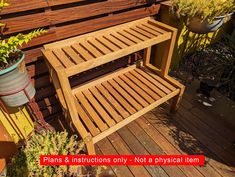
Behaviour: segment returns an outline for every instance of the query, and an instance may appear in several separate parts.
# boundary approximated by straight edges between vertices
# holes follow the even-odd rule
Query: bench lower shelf
[[[108,79],[102,79],[101,81],[97,81],[91,85],[78,90],[74,93],[77,110],[79,117],[82,121],[83,125],[92,136],[94,144],[95,143],[132,121],[159,105],[165,102],[180,93],[180,89],[175,87],[159,76],[143,67],[144,68],[135,68],[129,69],[124,72],[119,72],[106,77]]]

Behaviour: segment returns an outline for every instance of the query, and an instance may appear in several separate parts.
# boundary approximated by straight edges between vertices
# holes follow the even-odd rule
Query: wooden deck
[[[148,113],[116,132],[96,144],[96,150],[97,154],[170,154],[204,154],[206,158],[206,163],[204,167],[184,166],[113,166],[108,169],[105,174],[109,174],[109,176],[129,177],[170,176],[180,177],[187,176],[195,177],[200,176],[212,176],[210,177],[222,176],[227,177],[235,175],[235,149],[232,144],[235,139],[235,129],[233,129],[226,124],[217,110],[215,111],[211,108],[207,108],[198,103],[195,98],[195,85],[191,88],[187,88],[183,98],[182,103],[177,113],[173,115],[170,115],[166,104]]]

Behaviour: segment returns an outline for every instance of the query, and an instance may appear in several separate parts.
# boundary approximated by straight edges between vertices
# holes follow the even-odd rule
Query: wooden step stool
[[[43,52],[48,65],[50,74],[62,106],[71,121],[86,144],[88,154],[95,154],[94,144],[147,112],[170,99],[173,98],[172,110],[176,110],[184,90],[184,86],[167,75],[170,64],[176,36],[177,30],[171,27],[150,18],[142,19],[87,34],[61,41],[45,45]],[[115,60],[144,49],[144,59],[142,64],[137,64],[129,66],[78,86],[71,88],[69,81],[69,77]],[[165,49],[160,70],[150,63],[151,47],[167,40],[167,46]]]

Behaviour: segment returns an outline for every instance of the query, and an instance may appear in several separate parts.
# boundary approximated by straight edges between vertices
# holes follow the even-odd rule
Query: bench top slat
[[[138,20],[113,27],[72,38],[58,42],[52,43],[44,46],[46,50],[43,53],[46,51],[52,51],[56,57],[49,55],[45,53],[44,55],[47,60],[59,60],[53,62],[57,65],[52,65],[53,68],[58,67],[59,63],[65,70],[67,75],[71,76],[96,67],[114,60],[156,44],[170,39],[172,34],[172,29],[165,26],[161,29],[161,23],[154,20],[148,17],[143,19]]]

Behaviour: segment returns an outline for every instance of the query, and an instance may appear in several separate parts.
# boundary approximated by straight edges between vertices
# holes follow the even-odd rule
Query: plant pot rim
[[[225,18],[226,17],[233,15],[234,12],[230,12],[232,13],[227,13],[227,14],[215,17],[215,19]]]
[[[15,69],[15,67],[16,69],[18,65],[22,62],[25,57],[25,55],[23,51],[19,50],[16,51],[20,51],[18,52],[22,53],[22,55],[20,59],[13,65],[7,68],[0,71],[0,76],[5,74]]]
[[[227,14],[215,17],[214,20],[218,20],[222,18],[225,18],[229,16],[232,16],[234,12],[230,12],[232,13],[227,13]],[[194,16],[189,18],[186,14],[185,16],[183,16],[184,21],[185,21],[189,20],[193,18],[197,18],[200,19],[200,17],[198,16]],[[205,19],[201,21],[204,21],[208,19],[208,18]]]

